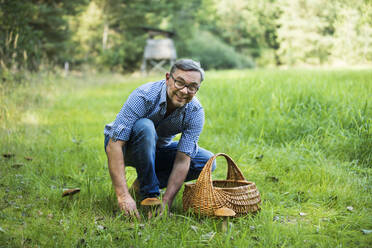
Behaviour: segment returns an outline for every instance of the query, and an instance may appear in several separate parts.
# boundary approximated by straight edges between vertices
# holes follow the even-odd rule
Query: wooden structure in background
[[[177,58],[177,55],[174,43],[171,37],[172,37],[176,34],[173,32],[152,28],[143,27],[143,29],[148,32],[149,37],[147,40],[146,45],[144,50],[143,61],[141,67],[141,72],[145,73],[153,71],[162,71],[160,72],[168,71],[168,69],[174,63]],[[166,65],[168,68],[165,68]]]

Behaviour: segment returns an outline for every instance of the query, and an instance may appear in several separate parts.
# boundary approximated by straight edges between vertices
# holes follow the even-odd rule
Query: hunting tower
[[[144,51],[143,60],[141,67],[142,73],[154,71],[161,71],[163,72],[168,70],[168,68],[166,69],[163,67],[173,65],[177,57],[175,46],[172,38],[176,33],[172,32],[159,29],[151,28],[144,27],[143,29],[148,33],[148,37]]]

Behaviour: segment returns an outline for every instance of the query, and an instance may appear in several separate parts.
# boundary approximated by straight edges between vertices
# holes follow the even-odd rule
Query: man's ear
[[[166,85],[169,86],[170,73],[167,72],[165,76],[166,76]]]

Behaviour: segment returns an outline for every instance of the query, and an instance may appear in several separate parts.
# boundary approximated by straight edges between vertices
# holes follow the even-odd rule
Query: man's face
[[[190,102],[196,93],[190,93],[190,90],[186,87],[180,89],[176,87],[176,84],[179,85],[185,84],[187,86],[193,86],[200,87],[200,83],[201,77],[200,73],[197,71],[185,71],[178,69],[172,74],[166,73],[167,95],[167,102],[168,106],[172,109],[181,107]]]

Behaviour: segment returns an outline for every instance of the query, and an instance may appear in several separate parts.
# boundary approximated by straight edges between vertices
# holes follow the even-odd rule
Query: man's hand
[[[134,216],[138,219],[140,219],[140,216],[136,206],[136,203],[130,195],[129,195],[125,197],[118,197],[118,203],[121,211],[127,216]]]
[[[124,158],[122,148],[125,144],[125,141],[119,141],[114,142],[110,139],[108,144],[106,148],[106,152],[108,159],[109,171],[117,197],[119,206],[121,210],[124,214],[128,216],[133,215],[140,219],[138,211],[136,207],[136,204],[129,192],[126,181],[125,172]]]

